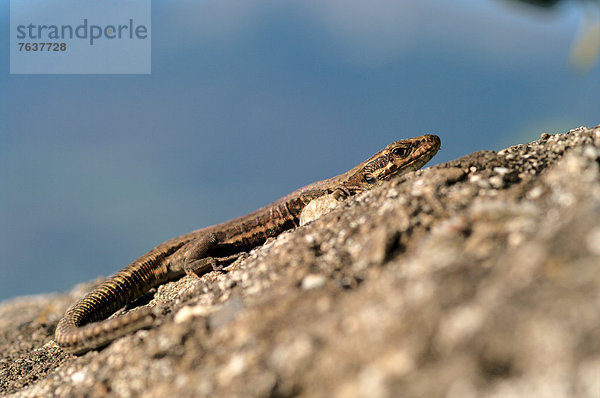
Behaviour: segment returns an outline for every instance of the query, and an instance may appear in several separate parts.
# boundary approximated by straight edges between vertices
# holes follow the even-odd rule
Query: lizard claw
[[[216,259],[212,257],[203,258],[189,262],[184,265],[184,270],[187,275],[199,277],[204,274],[208,272],[212,269],[213,270],[218,270],[219,265],[217,263]]]

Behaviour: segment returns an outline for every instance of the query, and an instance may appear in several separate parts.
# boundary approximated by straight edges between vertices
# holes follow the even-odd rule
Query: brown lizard
[[[55,333],[55,341],[66,351],[80,353],[106,345],[115,339],[136,330],[151,326],[156,316],[150,308],[144,307],[110,319],[105,319],[122,307],[159,285],[188,273],[203,274],[211,269],[218,269],[232,262],[242,253],[262,244],[269,238],[298,226],[301,212],[310,201],[331,193],[335,198],[342,199],[378,185],[394,176],[417,170],[427,163],[439,150],[441,143],[437,135],[426,135],[395,142],[344,174],[306,186],[266,206],[244,216],[216,225],[197,230],[164,242],[139,258],[86,295],[68,310],[58,324]]]

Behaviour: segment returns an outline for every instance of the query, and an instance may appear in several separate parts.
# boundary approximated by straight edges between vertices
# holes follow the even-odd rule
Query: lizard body
[[[440,149],[440,138],[434,135],[423,136],[394,142],[351,170],[335,177],[308,185],[266,206],[239,218],[191,232],[164,242],[139,258],[86,295],[68,310],[58,324],[55,333],[55,341],[66,351],[80,353],[103,346],[115,339],[138,329],[151,326],[156,316],[150,308],[141,308],[111,319],[105,319],[116,311],[157,286],[191,272],[200,274],[218,266],[232,262],[238,255],[264,243],[268,238],[276,236],[284,231],[298,226],[300,215],[305,206],[313,200],[328,194],[343,198],[371,188],[394,176],[417,170],[429,161]]]

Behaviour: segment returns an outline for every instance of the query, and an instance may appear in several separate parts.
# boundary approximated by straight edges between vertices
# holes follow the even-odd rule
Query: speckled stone
[[[0,304],[0,393],[23,397],[48,396],[190,397],[203,396],[253,397],[289,396],[392,397],[600,397],[600,388],[600,188],[600,128],[581,128],[560,135],[544,134],[536,141],[495,152],[483,151],[400,177],[374,190],[336,204],[335,209],[292,232],[285,233],[237,260],[225,273],[211,272],[199,278],[189,277],[161,286],[149,303],[164,314],[155,327],[122,338],[105,348],[77,357],[63,353],[51,340],[54,327],[68,306],[97,282],[79,286],[68,294],[22,298]]]

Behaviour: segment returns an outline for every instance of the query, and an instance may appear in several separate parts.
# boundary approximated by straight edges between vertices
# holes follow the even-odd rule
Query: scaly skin
[[[156,317],[150,308],[141,308],[111,319],[105,320],[114,312],[147,292],[152,288],[190,272],[200,274],[221,265],[228,264],[240,254],[262,244],[269,238],[298,226],[301,212],[310,201],[327,194],[333,194],[338,198],[344,198],[372,188],[388,180],[393,176],[417,170],[427,163],[440,149],[440,138],[434,135],[426,135],[419,137],[402,140],[393,143],[344,174],[306,186],[264,207],[246,215],[220,224],[197,230],[162,243],[129,265],[82,298],[68,310],[57,326],[54,339],[64,350],[74,353],[82,353],[105,345],[117,338],[139,329],[151,326]]]

